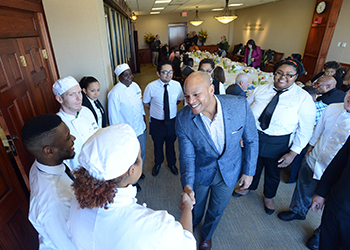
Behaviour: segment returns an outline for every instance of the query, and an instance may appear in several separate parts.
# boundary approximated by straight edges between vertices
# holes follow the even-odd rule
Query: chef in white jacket
[[[87,108],[82,105],[82,91],[79,84],[71,75],[67,77],[63,78],[56,81],[53,86],[53,92],[57,101],[61,104],[61,108],[57,114],[68,127],[72,135],[76,136],[75,147],[75,151],[76,153],[73,159],[64,161],[68,166],[72,170],[78,168],[78,157],[82,146],[88,138],[98,130],[98,126],[94,117],[91,111]]]
[[[155,211],[144,206],[137,204],[136,187],[131,186],[140,176],[142,172],[142,160],[140,154],[140,144],[133,129],[128,124],[117,124],[99,130],[84,144],[79,157],[80,168],[74,172],[76,177],[73,184],[75,199],[72,203],[70,215],[68,222],[73,242],[78,249],[104,249],[163,250],[196,249],[196,242],[192,233],[192,202],[186,193],[181,194],[181,205],[183,212],[180,222],[175,221],[174,217],[163,210]]]

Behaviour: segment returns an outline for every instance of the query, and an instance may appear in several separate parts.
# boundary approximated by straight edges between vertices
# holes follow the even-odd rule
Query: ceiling
[[[222,11],[225,5],[225,0],[173,0],[168,3],[154,3],[158,0],[124,0],[129,6],[131,10],[135,12],[136,15],[148,15],[152,12],[161,12],[159,14],[180,13],[184,11],[189,12],[195,12],[196,6],[199,8],[199,12],[211,11],[216,8],[218,12]],[[240,9],[257,5],[279,1],[277,0],[230,0],[229,4],[243,3],[243,5],[236,7],[229,7],[230,10]],[[157,10],[152,10],[152,8],[164,8],[165,9]]]

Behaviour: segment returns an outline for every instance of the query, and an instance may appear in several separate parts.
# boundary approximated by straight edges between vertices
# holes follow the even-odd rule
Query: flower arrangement
[[[202,28],[198,35],[198,39],[202,42],[205,42],[208,37],[208,34],[206,29],[204,32]]]
[[[150,31],[148,34],[147,32],[144,36],[144,40],[147,44],[151,44],[154,40],[156,37],[157,36],[153,35]]]

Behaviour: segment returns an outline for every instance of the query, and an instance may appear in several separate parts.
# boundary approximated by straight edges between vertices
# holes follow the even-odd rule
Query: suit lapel
[[[217,96],[221,104],[222,110],[224,127],[225,139],[225,143],[223,153],[224,153],[228,144],[228,141],[227,141],[230,135],[229,132],[230,134],[231,127],[230,129],[231,122],[231,118],[229,114],[233,114],[230,111],[230,106],[228,105],[226,105],[226,101],[224,98],[220,98],[220,96]]]
[[[193,117],[193,121],[196,126],[200,132],[206,140],[208,143],[217,154],[219,154],[215,145],[205,125],[200,116],[201,115],[196,115]]]

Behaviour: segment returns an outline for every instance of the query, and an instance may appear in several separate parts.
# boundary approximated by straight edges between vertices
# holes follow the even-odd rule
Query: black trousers
[[[165,142],[166,155],[168,166],[175,166],[176,162],[176,157],[174,144],[176,140],[175,127],[175,118],[171,119],[169,123],[165,123],[164,120],[158,120],[151,117],[150,126],[150,132],[152,139],[154,143],[154,151],[155,165],[161,165],[164,161],[164,156],[163,147]]]
[[[256,190],[258,186],[263,168],[265,167],[264,192],[264,196],[267,198],[273,198],[276,194],[280,180],[280,176],[281,168],[278,167],[278,161],[283,155],[289,151],[288,147],[290,135],[276,136],[270,136],[260,131],[259,132],[259,154],[256,171],[251,185],[249,189],[252,190]]]

